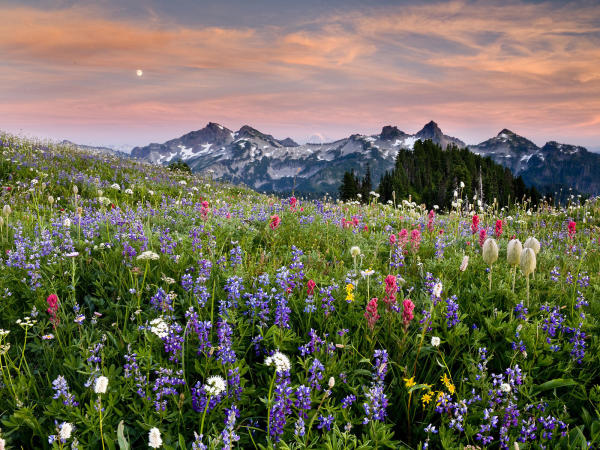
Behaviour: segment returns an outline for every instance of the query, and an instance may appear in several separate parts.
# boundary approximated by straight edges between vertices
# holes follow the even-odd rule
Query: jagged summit
[[[383,127],[381,132],[379,136],[380,140],[389,141],[403,137],[408,135],[400,130],[395,126],[388,125]]]

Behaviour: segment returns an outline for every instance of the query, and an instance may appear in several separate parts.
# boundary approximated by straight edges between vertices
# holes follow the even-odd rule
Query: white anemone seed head
[[[71,437],[73,426],[72,424],[67,422],[63,422],[60,426],[59,431],[59,435],[61,440],[65,441]]]
[[[431,345],[435,347],[438,347],[440,345],[441,341],[439,337],[435,336],[434,335],[431,339]]]
[[[10,205],[6,204],[5,204],[3,208],[3,213],[5,216],[9,216],[10,215],[12,211]]]
[[[499,252],[498,245],[495,239],[489,237],[484,243],[483,247],[482,256],[485,263],[490,266],[494,264],[497,261]]]
[[[463,258],[463,259],[459,268],[460,271],[462,272],[466,271],[467,267],[468,267],[469,257],[470,256],[466,255]]]
[[[351,256],[354,258],[358,257],[361,253],[361,251],[359,247],[357,246],[352,246],[350,250]]]
[[[227,386],[226,380],[219,376],[212,376],[207,379],[205,386],[205,390],[209,395],[214,396],[218,396],[226,390]]]
[[[150,429],[148,438],[149,440],[149,447],[153,448],[157,448],[161,447],[163,442],[162,441],[160,430],[158,428],[154,427],[155,428]]]
[[[515,266],[519,265],[520,261],[521,253],[522,253],[523,247],[519,239],[513,239],[509,241],[507,248],[507,261],[510,266]]]
[[[281,373],[290,370],[291,364],[289,358],[281,352],[277,351],[273,355],[266,358],[264,363],[268,366],[274,365],[277,373]]]
[[[106,393],[107,388],[108,384],[108,378],[104,376],[101,376],[96,379],[95,383],[94,388],[95,393],[99,394],[103,394]]]
[[[535,251],[531,248],[527,247],[522,251],[520,259],[520,266],[522,271],[525,276],[527,276],[534,272],[536,268],[536,256]]]
[[[539,254],[541,248],[540,243],[535,237],[530,237],[525,241],[524,246],[526,248],[532,248],[536,255]]]

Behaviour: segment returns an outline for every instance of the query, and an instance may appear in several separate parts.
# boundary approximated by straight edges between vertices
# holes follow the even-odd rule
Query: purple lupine
[[[457,297],[458,296],[454,295],[446,299],[447,312],[446,313],[447,328],[451,328],[458,324],[460,321],[458,313],[459,306]]]
[[[217,321],[217,333],[218,341],[219,345],[217,351],[217,359],[224,365],[228,363],[232,363],[232,364],[236,362],[236,356],[235,352],[232,348],[232,338],[231,340],[232,332],[232,328],[225,319]]]
[[[270,436],[275,442],[279,442],[283,434],[283,430],[287,420],[287,415],[291,414],[291,408],[292,402],[291,397],[292,391],[289,370],[282,370],[276,372],[277,377],[275,382],[275,386],[273,402],[270,412]]]
[[[162,312],[173,311],[172,300],[171,296],[168,295],[163,289],[159,287],[156,293],[150,300],[151,305],[158,311]]]
[[[211,347],[211,343],[209,337],[210,329],[213,327],[210,321],[198,321],[198,315],[191,306],[185,314],[186,319],[188,320],[187,327],[187,333],[191,333],[193,331],[196,335],[199,341],[197,349],[197,354],[207,354]]]
[[[311,387],[319,391],[321,390],[320,382],[323,378],[323,372],[325,368],[321,362],[316,358],[315,358],[309,370],[309,380]]]
[[[178,396],[178,391],[176,390],[176,386],[184,385],[185,381],[183,378],[183,371],[179,370],[174,373],[172,369],[164,368],[161,367],[155,372],[156,378],[152,389],[155,395],[155,399],[154,403],[156,411],[166,411],[167,401],[169,395]]]
[[[223,442],[223,449],[233,449],[234,443],[240,440],[240,436],[236,434],[235,429],[235,424],[237,419],[240,415],[239,409],[235,405],[231,405],[231,407],[225,410],[225,427],[221,434],[221,438]]]
[[[289,308],[287,299],[285,295],[281,293],[277,293],[275,296],[276,303],[275,314],[275,324],[281,328],[290,328],[289,321],[289,316],[291,309]]]
[[[169,331],[165,336],[161,338],[163,342],[165,352],[169,353],[169,360],[178,363],[182,348],[183,343],[185,338],[183,332],[183,328],[178,323],[174,322],[169,327]]]
[[[69,392],[69,387],[67,382],[65,378],[60,374],[56,379],[52,381],[52,387],[55,392],[53,399],[62,399],[62,401],[65,406],[74,407],[78,406],[78,403],[75,398],[74,395]]]

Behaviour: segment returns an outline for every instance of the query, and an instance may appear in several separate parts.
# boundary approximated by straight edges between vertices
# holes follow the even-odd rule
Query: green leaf
[[[129,450],[130,446],[124,435],[124,422],[125,421],[121,420],[118,425],[117,429],[117,433],[119,448],[122,450]]]
[[[408,392],[411,393],[414,391],[424,389],[431,389],[431,387],[430,385],[422,384],[418,384],[413,386],[408,389]]]
[[[577,382],[571,379],[566,379],[558,378],[549,381],[537,386],[535,390],[539,392],[542,391],[554,389],[562,387],[572,386],[578,384]]]

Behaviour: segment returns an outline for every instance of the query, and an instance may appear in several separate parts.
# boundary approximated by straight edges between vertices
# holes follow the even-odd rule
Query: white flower
[[[368,277],[374,274],[375,272],[374,270],[370,269],[366,270],[361,271],[361,275],[363,278]]]
[[[129,195],[133,195],[133,190],[129,188],[125,190],[124,193]]]
[[[156,253],[148,250],[143,252],[139,255],[138,255],[136,259],[139,260],[158,260],[160,256]]]
[[[0,438],[0,450],[5,450],[5,447],[6,443],[4,439]]]
[[[361,251],[359,247],[357,246],[352,246],[350,250],[351,256],[354,258],[358,257],[361,253]]]
[[[432,292],[435,297],[440,298],[442,291],[442,289],[443,287],[441,282],[439,282],[434,285]]]
[[[158,336],[160,338],[166,337],[167,336],[169,331],[169,327],[167,323],[161,318],[156,318],[150,322],[151,328],[151,332]]]
[[[102,197],[98,197],[98,199],[99,203],[105,206],[108,206],[111,202],[111,200],[109,198],[100,196]]]
[[[179,184],[183,186],[187,185],[187,182],[185,180],[181,180],[180,182],[179,180]]]
[[[431,345],[435,347],[438,347],[440,345],[441,341],[439,337],[435,336],[434,335],[431,339]]]
[[[149,447],[154,448],[159,448],[162,444],[161,434],[159,429],[155,427],[149,431],[148,440],[149,438]]]
[[[71,221],[69,218],[65,218],[64,222],[63,223],[64,227],[68,228],[71,227],[72,222]]]
[[[115,183],[110,186],[112,189],[119,190],[121,189],[120,185],[116,183]]]
[[[270,356],[265,359],[265,364],[268,366],[274,365],[278,374],[285,371],[290,371],[291,365],[289,358],[285,355],[278,351],[271,356]]]
[[[207,379],[205,386],[205,390],[209,395],[213,396],[217,396],[226,390],[227,384],[225,380],[220,376],[212,376]]]
[[[75,185],[74,184],[72,190],[75,195],[79,194],[78,193],[78,187]]]
[[[153,190],[149,190],[148,193],[151,197],[152,196],[154,195],[154,191]]]
[[[464,272],[467,268],[469,260],[469,256],[467,255],[466,254],[463,258],[463,259],[459,268],[460,271]]]
[[[460,182],[460,187],[463,188],[465,187],[465,185],[463,181]]]
[[[335,383],[335,379],[332,375],[332,377],[330,377],[328,383],[329,389],[332,389],[334,387]]]
[[[71,435],[73,428],[72,424],[67,422],[63,422],[60,426],[59,431],[59,435],[61,440],[65,441],[71,437]]]
[[[103,394],[107,392],[106,391],[108,383],[108,378],[104,376],[101,376],[96,379],[95,383],[94,388],[95,393],[99,394]]]
[[[511,391],[511,387],[510,384],[506,383],[502,383],[500,386],[500,390],[507,393]]]

